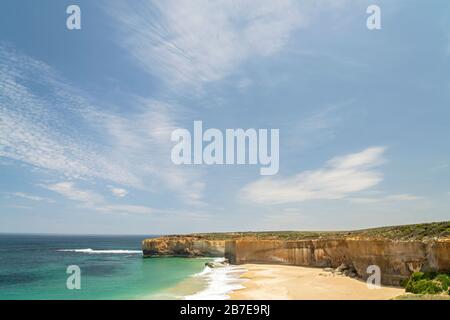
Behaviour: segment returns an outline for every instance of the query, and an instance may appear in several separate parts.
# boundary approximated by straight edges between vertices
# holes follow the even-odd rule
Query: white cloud
[[[203,195],[204,184],[198,169],[190,167],[181,168],[171,163],[170,154],[173,143],[170,139],[171,134],[178,126],[173,114],[176,113],[173,106],[158,101],[145,99],[137,99],[135,103],[142,107],[142,111],[127,117],[103,114],[100,125],[109,136],[115,155],[137,176],[145,178],[147,188],[160,191],[161,185],[174,192],[187,203],[197,205],[202,203],[201,199]]]
[[[127,114],[108,112],[113,108],[101,108],[94,106],[76,89],[70,86],[48,65],[17,52],[11,48],[0,45],[0,107],[0,157],[14,159],[53,174],[63,175],[65,179],[101,180],[152,192],[166,189],[174,192],[185,201],[196,204],[201,203],[203,184],[197,171],[192,169],[181,170],[170,162],[170,133],[177,125],[176,115],[178,110],[174,106],[157,101],[139,98],[129,98],[132,106]],[[45,87],[45,94],[33,90],[37,87]]]
[[[382,174],[374,168],[378,166],[383,162],[384,147],[372,147],[357,153],[347,155],[334,158],[327,162],[325,167],[317,170],[302,172],[292,177],[281,178],[279,177],[271,177],[263,178],[247,185],[241,190],[242,198],[249,201],[261,204],[278,204],[302,202],[308,200],[331,199],[339,199],[347,197],[354,193],[365,190],[376,185],[382,181]]]
[[[352,197],[348,199],[350,201],[356,203],[361,203],[365,204],[376,203],[393,202],[410,201],[415,201],[423,199],[423,197],[413,195],[409,194],[395,194],[393,195],[384,196],[372,197]]]
[[[90,191],[86,191],[76,188],[72,182],[60,182],[62,183],[50,184],[52,185],[43,186],[50,190],[58,193],[71,200],[76,201],[82,202],[91,205],[98,203],[103,202],[103,197],[95,192]]]
[[[32,207],[19,205],[6,205],[5,207],[24,210],[29,210],[33,209]]]
[[[186,1],[168,0],[159,2],[145,1],[136,1],[132,7],[121,3],[108,3],[104,6],[116,21],[121,33],[120,44],[125,48],[149,71],[162,77],[172,83],[199,84],[219,80],[231,73],[244,61],[255,56],[269,56],[281,50],[286,44],[292,32],[306,22],[298,0],[264,0],[242,1],[219,0],[215,1],[202,0]]]
[[[128,193],[129,192],[125,189],[121,188],[117,188],[111,187],[110,189],[112,194],[116,196],[117,197],[121,198],[125,197]]]
[[[119,213],[142,214],[151,214],[154,210],[150,207],[134,205],[108,204],[100,194],[90,190],[83,190],[75,186],[74,182],[61,182],[56,184],[42,185],[42,186],[52,191],[56,192],[73,201],[82,203],[83,207],[106,213]]]
[[[89,125],[84,117],[91,113],[89,104],[71,88],[64,84],[64,79],[60,79],[48,65],[19,53],[8,47],[0,46],[0,89],[1,93],[0,98],[0,157],[5,157],[21,161],[30,165],[59,173],[72,178],[99,178],[127,184],[138,185],[139,179],[132,173],[122,169],[119,159],[110,162],[106,149],[95,143],[88,135],[84,135],[74,127],[74,121],[79,125]],[[46,87],[45,95],[40,94],[31,88],[35,86]]]
[[[16,193],[12,193],[11,195],[29,200],[36,201],[41,201],[50,203],[54,203],[55,202],[54,200],[38,196],[28,194],[21,192],[14,192]]]
[[[253,85],[253,81],[249,78],[243,78],[238,81],[237,86],[239,89],[243,90]]]
[[[101,212],[110,213],[120,213],[139,214],[150,214],[154,212],[155,211],[151,208],[145,206],[131,205],[102,205],[104,206],[100,206],[96,207],[96,210]]]
[[[386,200],[393,201],[414,201],[419,200],[424,198],[422,197],[409,194],[394,194],[396,195],[391,195],[386,197]]]

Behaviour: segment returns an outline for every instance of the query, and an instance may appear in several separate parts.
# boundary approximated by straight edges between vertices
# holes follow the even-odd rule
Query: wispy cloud
[[[172,83],[195,85],[222,79],[231,73],[243,62],[252,57],[260,57],[269,56],[277,52],[286,45],[292,32],[307,21],[303,15],[298,1],[290,0],[277,0],[233,1],[227,0],[209,1],[205,0],[187,1],[167,0],[169,1],[137,1],[131,6],[118,2],[109,2],[104,6],[116,21],[114,26],[119,28],[121,36],[119,42],[125,48],[150,72],[159,76]]]
[[[15,51],[13,48],[0,44],[0,132],[0,157],[10,158],[70,179],[100,179],[104,181],[149,191],[158,191],[164,188],[173,192],[189,203],[201,203],[204,184],[196,170],[180,170],[170,162],[170,132],[178,126],[176,119],[177,109],[169,104],[137,97],[129,98],[130,103],[135,105],[127,114],[110,113],[107,108],[96,107],[80,92],[61,77],[49,65]],[[38,90],[45,87],[45,91]]]
[[[106,213],[116,213],[135,214],[151,214],[155,212],[156,211],[152,208],[146,206],[134,205],[119,205],[115,204],[117,205],[109,205],[97,206],[95,209],[98,211]]]
[[[385,147],[371,147],[360,152],[334,158],[328,161],[325,167],[317,170],[302,172],[292,177],[280,178],[275,177],[263,178],[255,182],[246,185],[241,191],[243,199],[260,204],[278,204],[302,202],[307,200],[330,199],[342,199],[354,193],[362,191],[374,186],[382,181],[382,174],[375,168],[383,163],[383,155],[385,151]]]
[[[135,98],[135,104],[140,106],[140,111],[126,117],[104,113],[94,118],[100,119],[98,126],[103,128],[102,132],[106,132],[115,156],[120,158],[125,167],[134,172],[136,176],[147,178],[145,182],[145,187],[155,190],[159,190],[162,183],[169,190],[174,192],[185,201],[191,204],[200,204],[204,186],[200,172],[194,168],[181,168],[171,163],[170,154],[172,144],[170,140],[171,132],[179,126],[175,115],[181,107],[171,105],[162,102],[149,99]]]
[[[33,208],[29,206],[15,205],[5,205],[4,207],[16,209],[25,210],[29,210],[33,209]]]
[[[311,113],[300,119],[290,119],[287,123],[287,128],[285,131],[285,144],[295,151],[310,146],[314,146],[321,142],[330,140],[334,138],[339,125],[340,125],[343,120],[343,116],[339,112],[345,107],[352,102],[350,101],[346,101],[332,105],[325,106],[317,111]]]
[[[13,196],[29,200],[43,202],[52,203],[56,202],[53,200],[48,198],[32,195],[21,192],[15,192],[16,193],[11,193]]]
[[[86,191],[76,188],[73,182],[61,182],[55,184],[45,185],[41,185],[49,190],[50,190],[58,193],[71,200],[81,202],[91,206],[104,201],[102,196],[92,191]]]
[[[448,169],[449,167],[450,166],[446,163],[442,163],[444,164],[441,164],[434,166],[429,169],[432,172],[437,172]]]
[[[367,204],[374,203],[398,202],[403,201],[415,201],[423,199],[423,197],[418,196],[410,194],[394,194],[392,195],[383,196],[371,197],[352,197],[347,199],[351,202]]]
[[[153,209],[149,207],[135,205],[109,204],[101,195],[94,191],[81,189],[75,186],[74,182],[61,182],[56,184],[42,185],[42,186],[63,196],[73,201],[80,202],[82,206],[91,209],[101,212],[110,213],[118,213],[141,214],[149,214],[153,213]]]
[[[125,197],[128,193],[129,192],[125,189],[121,188],[110,187],[111,193],[117,197],[121,198]]]
[[[0,156],[18,160],[36,167],[56,172],[72,178],[101,178],[123,184],[138,184],[138,178],[133,174],[122,169],[118,162],[110,161],[106,150],[102,146],[95,143],[88,135],[84,135],[73,126],[75,118],[79,125],[87,125],[83,112],[90,107],[89,103],[75,93],[65,83],[48,65],[17,52],[13,49],[6,46],[0,45],[0,106]],[[44,93],[34,88],[45,88]]]

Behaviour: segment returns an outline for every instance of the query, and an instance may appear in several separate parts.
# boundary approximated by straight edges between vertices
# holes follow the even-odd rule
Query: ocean
[[[0,300],[33,299],[61,299],[65,300],[84,299],[226,299],[229,292],[241,288],[242,281],[238,276],[244,271],[237,267],[229,266],[223,268],[211,269],[205,266],[205,262],[219,260],[212,258],[184,258],[180,257],[142,258],[141,241],[150,236],[71,236],[49,235],[18,235],[2,234],[0,238]],[[67,280],[74,274],[66,272],[69,266],[78,266],[80,271],[80,289],[68,289]]]

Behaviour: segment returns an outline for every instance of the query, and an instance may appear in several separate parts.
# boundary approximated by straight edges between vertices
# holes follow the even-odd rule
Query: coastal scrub
[[[405,287],[405,291],[416,294],[450,294],[449,290],[450,284],[450,273],[446,274],[438,274],[434,272],[415,272],[410,276],[411,277],[402,283]]]

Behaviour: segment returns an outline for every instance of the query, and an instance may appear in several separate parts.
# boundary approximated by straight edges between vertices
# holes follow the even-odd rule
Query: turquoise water
[[[0,299],[138,299],[145,298],[162,293],[166,290],[177,285],[194,274],[203,271],[205,259],[175,258],[157,258],[143,259],[140,251],[141,241],[146,236],[64,236],[30,235],[0,235]],[[81,273],[81,290],[69,290],[66,286],[67,279],[70,275],[65,272],[69,265],[76,265],[80,267]],[[81,251],[67,251],[81,249]]]

